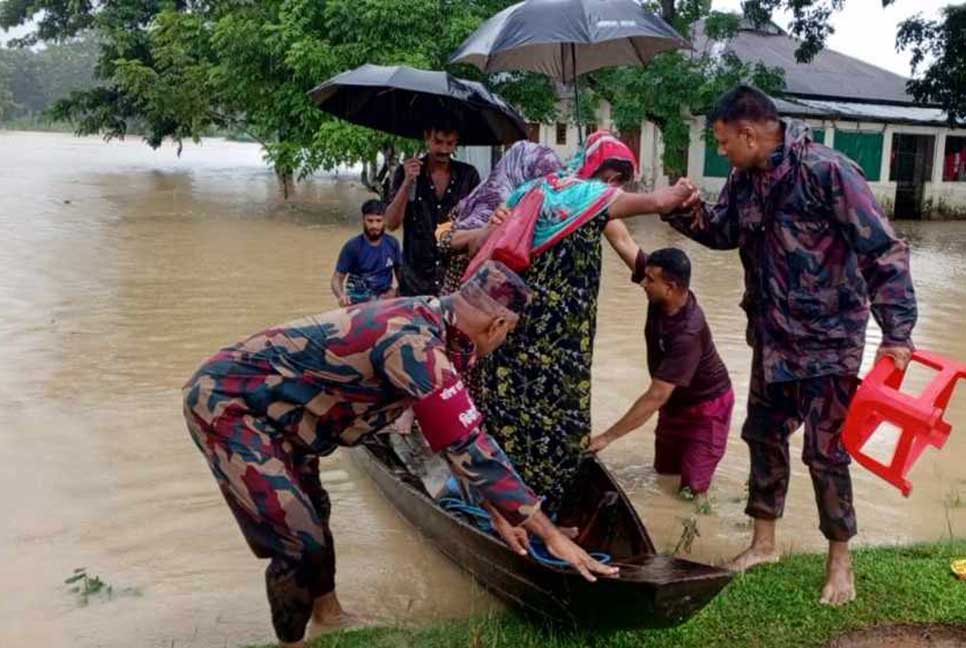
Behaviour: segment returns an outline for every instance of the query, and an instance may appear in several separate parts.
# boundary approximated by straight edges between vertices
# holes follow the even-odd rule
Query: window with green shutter
[[[704,177],[728,177],[730,173],[732,166],[729,160],[725,157],[718,154],[717,149],[717,144],[713,137],[705,138],[706,145],[704,167]]]
[[[884,137],[881,132],[872,133],[868,132],[845,131],[835,130],[834,148],[847,156],[857,163],[863,170],[868,181],[877,183],[880,179]]]
[[[821,144],[825,143],[825,129],[812,129],[813,141]]]

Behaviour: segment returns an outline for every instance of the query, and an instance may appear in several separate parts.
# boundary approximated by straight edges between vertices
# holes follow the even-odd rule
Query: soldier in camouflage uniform
[[[704,205],[666,217],[672,226],[693,239],[713,249],[738,249],[744,270],[746,291],[741,304],[748,317],[747,339],[753,353],[748,410],[742,436],[749,446],[751,463],[747,514],[755,519],[753,545],[730,564],[737,570],[776,560],[775,521],[782,516],[789,479],[788,436],[804,424],[803,460],[811,473],[822,533],[830,540],[826,579],[820,602],[836,605],[846,603],[856,596],[847,542],[857,531],[848,465],[850,460],[840,441],[841,428],[858,379],[870,310],[884,333],[877,358],[889,354],[901,368],[909,362],[917,307],[910,275],[908,246],[896,236],[869,189],[859,166],[841,154],[814,141],[805,123],[779,120],[772,100],[752,88],[740,86],[721,97],[710,119],[721,151],[734,166],[716,205]]]
[[[191,436],[204,455],[255,556],[272,559],[265,573],[274,628],[283,646],[301,646],[309,619],[320,623],[335,620],[343,614],[334,593],[335,555],[328,523],[330,502],[319,480],[318,459],[341,446],[350,446],[395,420],[404,411],[412,406],[432,449],[443,452],[455,473],[474,488],[506,521],[500,531],[519,552],[519,526],[546,539],[549,549],[593,581],[592,572],[613,574],[615,570],[599,564],[562,535],[539,509],[539,498],[519,479],[501,449],[481,430],[482,418],[463,387],[458,370],[500,345],[515,325],[530,296],[524,282],[500,263],[487,263],[459,292],[444,298],[411,298],[369,303],[310,317],[260,332],[222,350],[206,361],[184,387],[185,416]]]

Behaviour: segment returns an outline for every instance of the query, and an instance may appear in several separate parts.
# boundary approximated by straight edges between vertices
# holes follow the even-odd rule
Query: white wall
[[[664,145],[659,130],[653,123],[645,121],[641,127],[640,149],[634,152],[639,162],[640,173],[642,182],[647,187],[666,186],[667,179],[663,172],[662,158]],[[566,145],[556,144],[556,123],[540,124],[539,143],[551,147],[565,162],[576,153],[578,146],[578,130],[576,125],[568,123]],[[599,129],[613,130],[611,107],[607,101],[601,101],[596,114],[596,123]],[[562,117],[567,115],[568,106],[560,106]]]
[[[492,169],[492,154],[491,147],[487,146],[466,146],[458,148],[454,155],[455,159],[471,164],[476,168],[481,178],[486,178]]]
[[[669,185],[669,180],[664,171],[663,165],[664,143],[660,130],[653,122],[645,121],[641,128],[641,150],[637,152],[640,165],[640,178],[643,186],[648,189],[663,187]]]

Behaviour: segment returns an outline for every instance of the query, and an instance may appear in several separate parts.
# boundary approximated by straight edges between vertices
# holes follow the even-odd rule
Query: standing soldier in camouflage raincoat
[[[368,303],[307,318],[265,330],[224,349],[207,360],[185,386],[185,415],[191,436],[204,455],[255,556],[271,559],[266,571],[267,591],[274,627],[282,646],[304,646],[303,637],[309,620],[322,625],[340,620],[342,611],[335,594],[335,555],[328,523],[330,502],[320,482],[318,460],[341,446],[350,446],[393,421],[411,406],[433,451],[443,451],[455,474],[475,488],[491,510],[502,514],[500,533],[516,551],[526,553],[520,542],[523,528],[545,539],[549,550],[594,581],[593,572],[611,575],[617,570],[597,563],[558,530],[539,509],[539,499],[518,477],[501,449],[481,430],[482,419],[463,386],[458,371],[500,345],[515,326],[530,296],[522,280],[498,262],[487,263],[455,294],[442,298],[410,298]]]
[[[747,287],[741,304],[748,317],[747,337],[753,353],[747,417],[741,433],[750,450],[749,496],[746,513],[755,520],[752,546],[729,564],[735,571],[779,559],[775,541],[776,520],[782,516],[789,479],[788,436],[804,424],[803,461],[809,466],[822,530],[829,542],[826,578],[820,602],[838,606],[854,599],[856,593],[847,541],[857,532],[847,454],[839,437],[850,400],[857,385],[870,310],[884,333],[877,357],[890,356],[904,369],[912,352],[911,334],[917,315],[906,243],[897,238],[869,189],[859,166],[838,152],[814,142],[805,123],[779,119],[773,101],[755,89],[740,85],[720,98],[710,118],[719,149],[734,166],[716,205],[697,205],[691,213],[676,213],[666,217],[671,225],[694,240],[714,249],[739,249]]]

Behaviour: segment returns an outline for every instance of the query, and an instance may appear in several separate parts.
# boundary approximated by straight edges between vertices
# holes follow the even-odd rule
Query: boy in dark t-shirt
[[[398,280],[401,258],[400,243],[391,235],[385,233],[384,215],[386,208],[383,202],[373,199],[364,203],[362,207],[363,233],[347,241],[341,251],[331,281],[331,288],[341,307],[379,299],[387,299],[397,296],[392,284],[394,277]]]
[[[734,396],[728,372],[717,352],[703,312],[689,286],[691,269],[689,260],[682,250],[667,247],[649,255],[639,252],[634,278],[635,282],[642,282],[649,301],[645,331],[648,369],[652,379],[651,385],[620,420],[604,433],[591,440],[590,451],[598,452],[614,441],[644,424],[655,412],[659,412],[655,446],[655,470],[661,474],[681,474],[680,487],[698,495],[707,491],[718,463],[724,455],[734,402]]]

